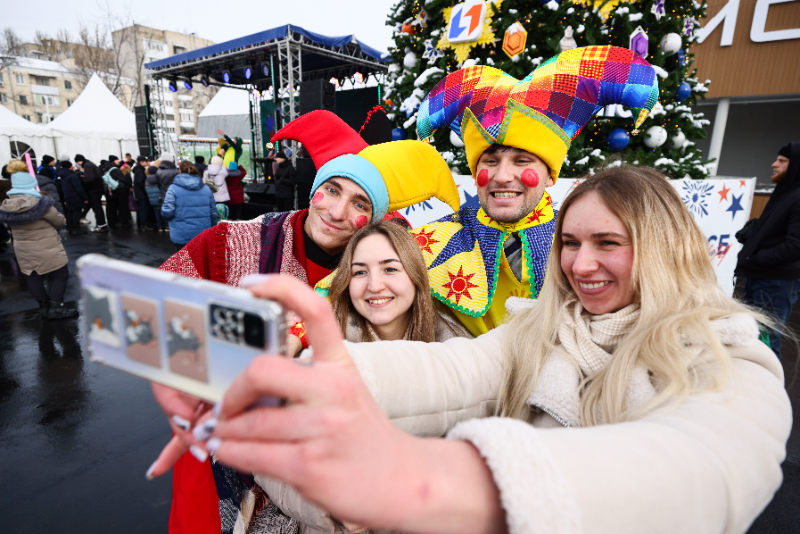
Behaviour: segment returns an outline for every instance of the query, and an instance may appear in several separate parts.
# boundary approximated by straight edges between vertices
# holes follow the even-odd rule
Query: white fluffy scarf
[[[584,374],[593,374],[594,359],[607,361],[622,336],[621,330],[631,331],[639,312],[628,307],[607,316],[588,317],[578,314],[576,308],[570,308],[567,319],[575,325],[571,334],[562,328],[559,332],[563,350],[571,355],[571,359],[558,351],[551,353],[545,361],[536,384],[528,400],[528,404],[543,411],[565,426],[581,426],[579,406],[580,402],[578,389]],[[712,327],[722,344],[728,346],[750,346],[758,342],[759,329],[754,319],[748,315],[738,314],[712,321]],[[630,408],[648,401],[655,397],[656,391],[645,368],[636,366],[626,389],[626,406]],[[506,309],[511,316],[518,315],[537,304],[535,300],[511,297],[506,302]],[[568,349],[566,339],[573,339],[577,348],[581,343],[589,345],[584,349],[590,353],[587,358],[583,349],[578,348]],[[687,338],[684,343],[691,345],[692,341]],[[589,338],[577,341],[585,336]]]

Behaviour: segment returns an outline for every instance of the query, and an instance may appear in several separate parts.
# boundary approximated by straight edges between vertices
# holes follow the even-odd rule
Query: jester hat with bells
[[[380,222],[387,213],[436,197],[457,211],[460,205],[458,190],[447,164],[433,147],[421,141],[406,140],[383,143],[371,146],[356,132],[341,119],[330,111],[318,110],[308,113],[287,124],[272,137],[273,142],[285,139],[297,140],[304,145],[318,170],[311,191],[311,197],[324,182],[333,177],[348,178],[360,186],[368,195],[372,204],[372,222]]]
[[[478,160],[485,150],[494,144],[515,147],[536,155],[549,166],[553,180],[557,179],[571,143],[596,113],[608,104],[622,104],[632,109],[636,128],[640,126],[657,102],[659,90],[654,68],[633,50],[612,46],[591,46],[568,50],[549,59],[520,81],[498,69],[486,66],[467,67],[451,73],[437,84],[421,104],[417,119],[417,129],[420,139],[429,140],[439,127],[448,126],[463,139],[470,171],[475,177]]]

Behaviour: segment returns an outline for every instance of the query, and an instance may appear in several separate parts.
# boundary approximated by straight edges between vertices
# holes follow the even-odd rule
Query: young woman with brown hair
[[[362,228],[354,235],[344,252],[331,284],[329,295],[337,320],[348,341],[359,342],[401,339],[426,342],[441,341],[455,337],[472,337],[455,320],[437,310],[430,293],[427,272],[422,255],[413,237],[397,222],[391,220]]]

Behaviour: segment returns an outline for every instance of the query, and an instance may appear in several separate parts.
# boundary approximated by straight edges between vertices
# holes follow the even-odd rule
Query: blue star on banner
[[[462,206],[471,207],[481,207],[478,199],[478,195],[471,195],[464,190],[464,196],[465,200]]]
[[[744,195],[743,194],[738,197],[732,194],[732,202],[730,207],[725,211],[732,212],[732,220],[735,219],[736,213],[739,211],[744,211],[744,209],[741,205],[741,200]]]
[[[418,207],[423,211],[427,209],[433,209],[433,208],[427,201],[423,201],[423,202],[413,205],[412,205],[407,208],[406,209],[405,214],[407,215],[412,211],[416,211],[417,206]]]

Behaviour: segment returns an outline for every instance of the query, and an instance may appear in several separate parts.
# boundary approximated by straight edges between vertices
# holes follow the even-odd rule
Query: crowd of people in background
[[[39,166],[31,169],[25,161],[14,160],[3,166],[0,181],[0,202],[8,201],[0,210],[0,252],[5,251],[12,241],[20,272],[26,277],[30,293],[39,302],[42,318],[58,319],[76,316],[77,310],[65,308],[63,301],[69,275],[67,268],[68,259],[58,230],[65,228],[70,237],[88,233],[100,234],[137,227],[139,231],[156,231],[166,233],[178,249],[220,220],[241,220],[246,171],[241,165],[236,169],[223,169],[221,157],[215,155],[207,166],[203,156],[195,156],[195,162],[181,161],[177,166],[173,154],[165,153],[153,161],[141,154],[134,159],[129,153],[122,158],[112,155],[96,164],[79,153],[72,160],[64,153],[57,159],[49,155],[43,156]],[[92,211],[95,225],[89,231],[82,228],[91,224],[86,216]]]

